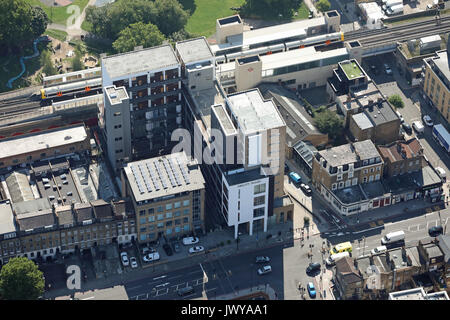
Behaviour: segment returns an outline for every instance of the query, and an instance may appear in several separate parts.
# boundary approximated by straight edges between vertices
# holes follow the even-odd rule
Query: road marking
[[[93,297],[90,297],[82,299],[83,300],[88,300],[96,298],[94,297],[96,296],[91,296]]]
[[[169,285],[169,282],[166,282],[166,283],[155,286],[155,288],[161,287],[165,287],[165,286]]]
[[[167,277],[167,275],[163,275],[155,278],[153,278],[153,280],[157,280],[162,279],[166,277]]]

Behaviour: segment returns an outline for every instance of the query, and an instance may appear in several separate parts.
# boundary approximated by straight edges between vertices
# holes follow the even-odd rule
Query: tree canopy
[[[343,126],[343,121],[339,118],[337,114],[327,109],[321,112],[317,112],[315,116],[315,124],[320,132],[328,134],[331,139],[335,139],[342,134]]]
[[[42,273],[34,262],[24,257],[17,258],[12,258],[7,264],[3,266],[0,275],[0,288],[3,299],[10,300],[35,300],[43,294],[45,281]]]
[[[170,37],[172,34],[182,32],[189,18],[189,14],[180,4],[177,0],[157,0],[153,1],[145,0],[118,0],[113,3],[100,7],[88,7],[86,13],[86,19],[92,26],[92,33],[96,34],[97,36],[115,41],[121,37],[123,31],[132,25],[140,22],[145,25],[152,24],[166,37]],[[121,39],[118,43],[120,43],[120,47],[124,47],[125,39]],[[139,40],[141,43],[146,41]],[[136,36],[136,29],[134,31]],[[127,41],[131,43],[134,41]]]
[[[31,25],[32,21],[31,7],[23,0],[2,0],[0,3],[0,46],[5,46],[9,48],[16,47],[20,47],[20,45],[30,40],[34,36]]]
[[[404,106],[404,103],[400,95],[396,94],[394,94],[388,98],[389,103],[393,105],[396,109],[405,107]]]
[[[32,31],[35,38],[36,38],[44,33],[50,20],[44,10],[40,7],[33,7],[31,10],[32,19],[31,22]]]
[[[113,44],[114,49],[119,52],[126,52],[131,51],[137,46],[150,47],[160,45],[164,40],[164,35],[160,32],[156,26],[150,23],[146,24],[139,22],[130,25],[130,26],[120,32],[120,36]]]
[[[315,6],[319,11],[324,12],[328,11],[329,10],[331,6],[329,1],[327,0],[320,0],[316,2]]]

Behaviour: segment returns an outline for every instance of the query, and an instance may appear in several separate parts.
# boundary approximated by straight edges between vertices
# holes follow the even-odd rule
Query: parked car
[[[309,12],[308,19],[312,19],[314,16],[314,14],[312,10],[309,10]]]
[[[263,267],[258,269],[257,272],[260,275],[268,274],[268,273],[272,272],[272,269],[270,265],[265,265],[267,266],[263,266]]]
[[[270,261],[270,258],[267,256],[257,256],[255,260],[256,263],[265,263]]]
[[[387,247],[385,246],[380,246],[378,247],[377,247],[371,250],[371,253],[374,255],[386,252],[387,251]]]
[[[189,250],[189,253],[198,253],[204,251],[204,247],[202,246],[193,246],[195,247],[191,247]]]
[[[388,75],[392,75],[393,74],[392,70],[389,65],[385,63],[384,66],[385,73]]]
[[[169,244],[165,243],[163,246],[163,248],[165,252],[168,256],[172,256],[173,254],[172,248],[171,248]]]
[[[430,227],[428,231],[430,236],[435,237],[436,237],[441,234],[443,233],[443,228],[440,224],[439,226],[436,226]]]
[[[146,255],[150,253],[156,252],[156,249],[155,249],[151,247],[146,247],[148,246],[142,248],[142,255]]]
[[[370,68],[370,69],[375,75],[379,75],[377,74],[379,73],[377,67],[375,65],[371,65]]]
[[[300,187],[305,194],[305,195],[309,196],[313,193],[312,192],[311,188],[307,185],[303,183],[301,183]]]
[[[199,239],[196,237],[185,237],[187,238],[183,238],[183,244],[186,245],[190,245],[195,244],[199,242]]]
[[[129,260],[126,252],[121,252],[120,257],[121,255],[121,259],[123,266],[129,266]]]
[[[160,259],[159,253],[157,252],[153,252],[148,254],[143,257],[144,262],[149,262],[156,261]]]
[[[132,268],[137,268],[138,266],[137,261],[135,257],[131,257],[130,259],[130,263]]]
[[[191,286],[186,286],[188,287],[179,288],[177,292],[179,296],[184,296],[190,294],[194,292],[194,288]]]
[[[428,115],[424,115],[423,118],[424,123],[428,126],[431,127],[433,126],[433,122],[430,116]]]
[[[307,273],[309,274],[320,270],[321,266],[320,263],[315,263],[313,262],[309,264],[306,270]]]
[[[412,133],[412,128],[408,123],[404,122],[403,121],[402,126],[403,130],[409,135],[413,134]]]
[[[398,111],[396,111],[396,113],[400,119],[401,123],[404,123],[404,119],[400,112]]]
[[[316,296],[316,292],[314,284],[311,282],[310,281],[307,285],[307,289],[309,294],[311,298],[315,298]]]
[[[179,242],[174,242],[172,245],[175,252],[178,253],[182,250],[181,249]]]

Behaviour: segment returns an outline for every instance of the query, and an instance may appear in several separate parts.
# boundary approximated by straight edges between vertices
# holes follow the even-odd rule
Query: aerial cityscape
[[[450,288],[449,173],[450,163],[450,1],[433,0],[0,0],[0,293],[1,300],[183,300],[186,305],[176,314],[224,317],[231,315],[267,315],[267,302],[287,300],[449,300]],[[230,301],[223,309],[186,304],[205,301]],[[260,300],[255,304],[242,305],[242,300]]]

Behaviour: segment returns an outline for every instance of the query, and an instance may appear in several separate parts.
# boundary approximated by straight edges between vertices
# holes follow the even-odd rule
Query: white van
[[[348,251],[345,251],[343,252],[332,255],[326,259],[326,263],[328,266],[332,266],[335,265],[336,261],[342,258],[350,256]]]
[[[397,232],[392,232],[387,234],[381,239],[381,243],[384,245],[400,242],[405,240],[405,235],[404,231],[395,231]]]
[[[423,133],[424,131],[424,125],[419,121],[414,121],[412,124],[412,126],[417,133]]]
[[[445,182],[446,180],[446,172],[443,168],[439,167],[437,167],[435,168],[437,172],[441,179]]]

